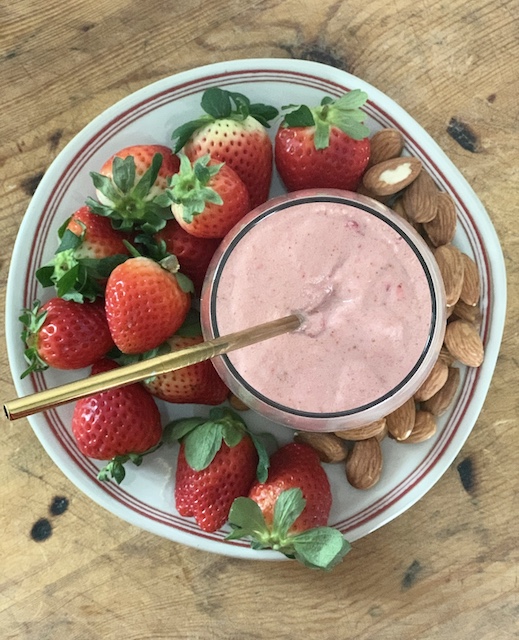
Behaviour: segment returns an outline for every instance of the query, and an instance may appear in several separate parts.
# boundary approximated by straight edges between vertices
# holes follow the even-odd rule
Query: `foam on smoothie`
[[[228,354],[229,360],[246,382],[266,398],[291,409],[313,413],[329,413],[345,411],[368,404],[389,392],[402,381],[417,363],[426,345],[431,327],[432,304],[429,286],[422,265],[407,241],[385,221],[364,210],[336,202],[299,203],[271,214],[258,222],[240,239],[227,259],[218,283],[216,302],[216,317],[220,336],[301,310],[306,318],[301,329]]]

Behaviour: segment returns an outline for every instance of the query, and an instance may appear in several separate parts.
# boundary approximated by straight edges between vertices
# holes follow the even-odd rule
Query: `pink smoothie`
[[[242,236],[225,263],[217,287],[215,315],[220,336],[301,310],[306,319],[301,329],[228,354],[231,363],[250,386],[271,401],[298,411],[321,414],[346,411],[369,404],[394,389],[413,369],[425,348],[431,329],[432,301],[429,285],[422,265],[409,244],[389,224],[368,212],[339,202],[313,202],[298,204],[265,217]]]

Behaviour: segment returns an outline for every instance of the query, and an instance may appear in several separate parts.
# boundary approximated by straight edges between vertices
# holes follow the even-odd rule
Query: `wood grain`
[[[199,65],[233,58],[294,57],[321,61],[355,73],[392,97],[431,134],[472,185],[491,216],[503,247],[508,272],[509,298],[507,326],[496,371],[483,411],[462,451],[433,489],[405,514],[356,543],[346,561],[329,574],[315,573],[292,564],[237,561],[174,544],[124,523],[85,497],[50,460],[26,422],[2,423],[0,481],[0,637],[7,640],[185,639],[348,638],[359,640],[469,639],[488,640],[517,638],[519,617],[517,536],[519,465],[516,429],[518,412],[519,237],[517,230],[519,176],[519,78],[518,4],[513,0],[433,0],[415,1],[307,0],[196,1],[76,0],[19,1],[0,5],[0,152],[1,310],[5,313],[5,291],[11,248],[32,193],[51,162],[68,141],[97,114],[127,94],[165,76]],[[0,380],[4,400],[14,396],[2,325]],[[63,513],[50,512],[56,498],[65,498]]]

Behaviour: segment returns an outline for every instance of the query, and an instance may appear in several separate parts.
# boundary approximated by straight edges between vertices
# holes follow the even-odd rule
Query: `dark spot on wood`
[[[42,178],[43,178],[44,172],[40,172],[26,178],[22,181],[21,186],[24,192],[28,195],[32,196],[36,190]]]
[[[492,104],[495,102],[497,96],[494,92],[487,97],[487,101]]]
[[[63,496],[55,496],[52,501],[50,505],[49,510],[52,515],[57,516],[62,514],[68,509],[69,503],[68,499]]]
[[[11,59],[17,56],[17,52],[15,50],[11,50],[6,53],[4,57],[6,58],[4,59]]]
[[[473,494],[475,487],[475,479],[473,462],[471,458],[469,456],[463,460],[457,465],[457,469],[463,487],[468,494]]]
[[[479,139],[477,135],[469,125],[454,117],[452,117],[447,127],[447,133],[464,149],[473,153],[476,153],[480,151]]]
[[[86,33],[87,32],[91,30],[91,29],[95,27],[95,23],[89,23],[82,25],[80,29],[82,30],[81,31]]]
[[[41,518],[35,522],[31,530],[31,536],[34,541],[39,542],[43,541],[49,538],[52,534],[52,526],[49,520],[45,518]]]
[[[416,560],[414,560],[405,572],[401,582],[401,586],[404,591],[412,587],[415,583],[419,575],[423,568],[421,564]]]
[[[63,130],[62,129],[58,129],[50,135],[48,139],[49,141],[51,150],[53,151],[57,148],[59,144],[63,134]]]
[[[321,45],[317,43],[309,43],[301,46],[285,45],[281,45],[281,48],[287,52],[292,58],[307,60],[322,63],[345,71],[349,70],[346,61],[341,57],[327,47]]]

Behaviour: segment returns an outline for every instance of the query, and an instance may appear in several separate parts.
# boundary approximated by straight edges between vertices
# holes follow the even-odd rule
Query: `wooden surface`
[[[405,108],[435,139],[471,183],[492,218],[503,247],[508,271],[509,313],[501,353],[487,400],[474,430],[456,460],[433,489],[407,513],[357,543],[342,565],[329,574],[314,573],[291,563],[267,563],[233,560],[174,544],[129,525],[99,507],[72,485],[48,458],[26,421],[1,424],[0,516],[0,638],[21,640],[66,639],[74,640],[182,638],[201,639],[315,638],[500,640],[519,637],[518,553],[519,513],[518,381],[519,263],[517,195],[519,186],[519,8],[516,0],[393,0],[267,0],[165,1],[109,0],[21,0],[0,3],[0,216],[2,309],[12,244],[33,191],[53,158],[84,125],[113,102],[153,81],[200,64],[246,57],[293,57],[322,61],[349,71],[378,87]],[[0,373],[3,401],[15,396],[3,340],[1,345]]]

